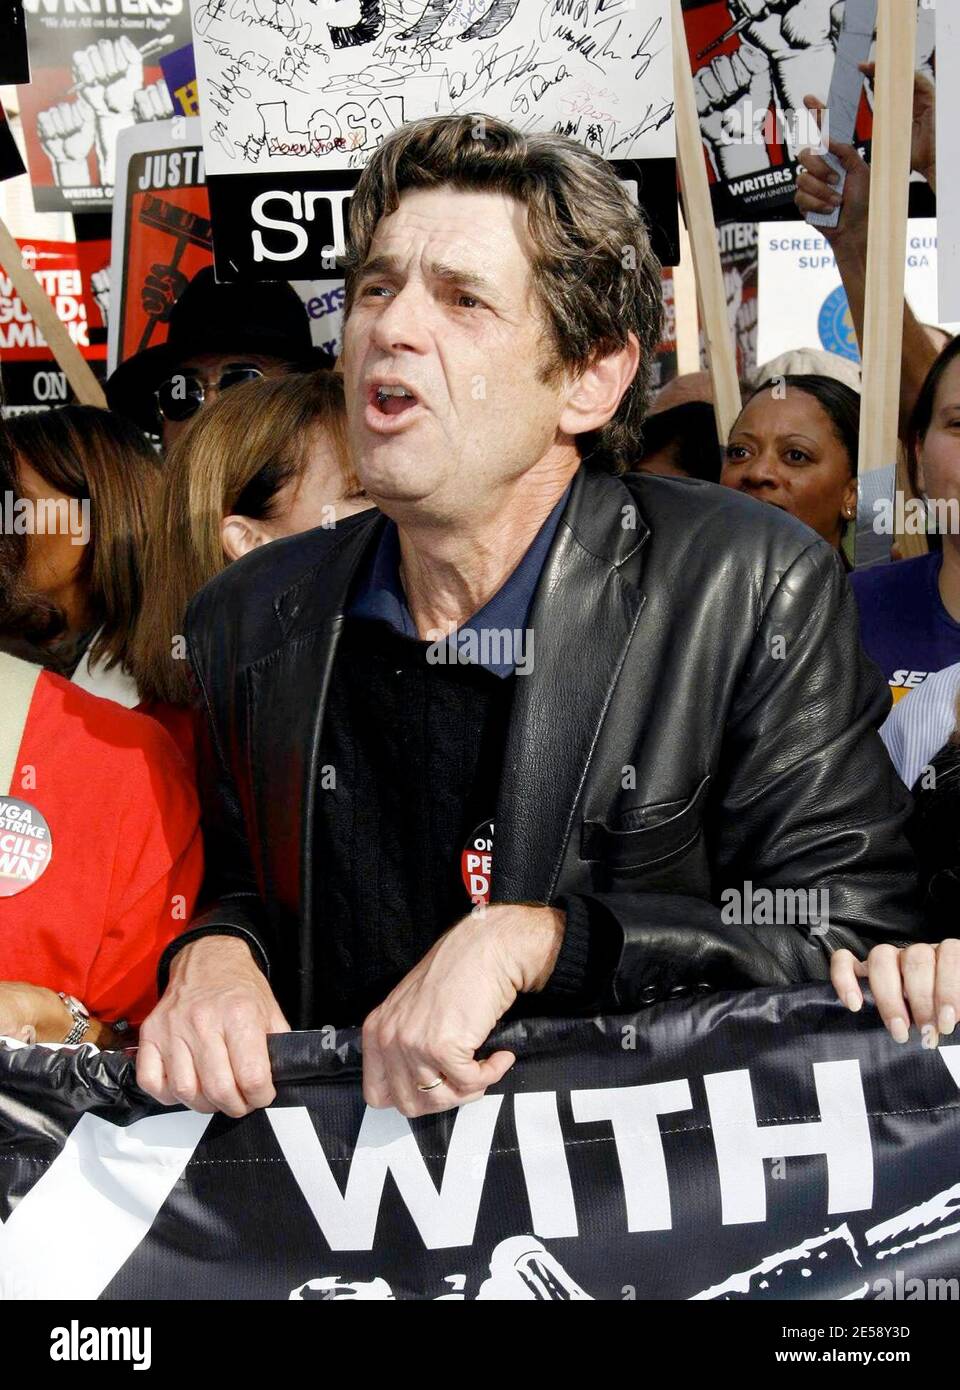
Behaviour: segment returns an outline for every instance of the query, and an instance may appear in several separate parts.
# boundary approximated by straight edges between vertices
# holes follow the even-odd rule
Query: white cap
[[[834,378],[859,393],[861,389],[861,368],[859,363],[834,353],[812,348],[799,348],[784,353],[766,363],[755,372],[752,383],[754,389],[775,378],[791,375],[820,375]]]

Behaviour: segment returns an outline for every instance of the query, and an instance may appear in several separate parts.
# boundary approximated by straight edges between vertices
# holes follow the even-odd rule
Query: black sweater
[[[314,852],[318,857],[317,1026],[358,1024],[425,954],[440,935],[470,911],[471,901],[461,876],[461,854],[474,829],[495,818],[502,759],[515,681],[470,664],[432,664],[425,658],[430,644],[400,635],[383,622],[347,618],[334,663],[321,745],[321,787]],[[582,905],[574,900],[560,903],[568,912],[567,933],[547,992],[525,998],[519,1011],[530,1013],[572,1006],[601,972],[612,968]]]

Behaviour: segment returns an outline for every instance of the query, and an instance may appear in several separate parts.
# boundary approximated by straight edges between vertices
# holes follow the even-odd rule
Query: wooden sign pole
[[[38,326],[58,365],[63,370],[79,403],[106,408],[106,401],[101,385],[55,312],[54,306],[35,275],[23,263],[21,249],[4,222],[0,218],[0,262],[10,279],[18,295]]]
[[[699,321],[695,273],[693,265],[689,234],[681,212],[679,219],[680,257],[678,265],[673,268],[675,334],[678,375],[700,372]]]
[[[728,318],[725,292],[711,199],[693,87],[693,83],[680,0],[672,0],[672,19],[678,168],[687,226],[689,233],[707,358],[713,386],[714,406],[719,437],[724,444],[740,409],[740,397],[733,337]]]
[[[862,402],[859,450],[859,473],[896,465],[902,344],[904,275],[907,229],[916,28],[916,5],[900,0],[878,0],[877,43],[866,278],[864,337],[862,356]]]

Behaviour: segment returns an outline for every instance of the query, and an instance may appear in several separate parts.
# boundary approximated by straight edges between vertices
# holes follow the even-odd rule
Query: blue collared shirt
[[[472,651],[479,655],[478,663],[501,678],[509,677],[516,669],[516,642],[524,630],[536,587],[570,492],[570,485],[545,521],[519,563],[501,587],[478,612],[447,637],[447,643],[459,652],[459,662],[468,662]],[[384,621],[399,634],[418,640],[418,634],[400,580],[400,550],[398,528],[392,520],[388,520],[366,573],[359,581],[349,612],[349,616]],[[494,644],[505,660],[490,659],[491,643],[483,638],[483,633],[518,634],[516,639]]]

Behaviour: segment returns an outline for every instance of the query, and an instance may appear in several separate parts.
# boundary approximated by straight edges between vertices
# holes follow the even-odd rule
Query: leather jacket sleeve
[[[614,892],[589,895],[582,899],[592,914],[603,913],[617,925],[617,964],[592,1006],[623,1009],[695,990],[773,985],[829,978],[829,955],[844,946],[862,959],[876,942],[906,943],[927,937],[917,899],[915,863],[904,832],[911,803],[875,730],[889,710],[890,694],[877,668],[862,654],[854,597],[833,551],[823,542],[807,547],[785,572],[764,611],[728,717],[714,805],[708,813],[715,876],[711,901],[683,894]],[[749,891],[766,887],[825,891],[828,924],[752,924],[738,919],[736,899]]]
[[[171,962],[179,950],[192,941],[207,935],[234,935],[246,941],[259,967],[270,977],[270,931],[256,883],[239,800],[219,740],[199,665],[191,652],[194,680],[203,709],[197,736],[197,776],[207,873],[198,900],[196,913],[188,929],[172,941],[161,956],[158,968],[158,990],[161,995],[167,986]]]

